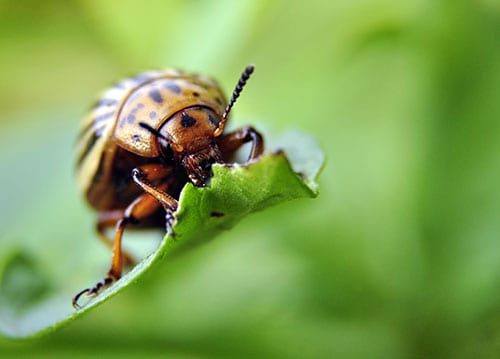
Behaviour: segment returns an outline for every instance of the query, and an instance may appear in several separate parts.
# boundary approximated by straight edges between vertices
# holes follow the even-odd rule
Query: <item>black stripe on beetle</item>
[[[110,98],[106,98],[98,101],[94,104],[93,108],[96,108],[102,106],[110,106],[115,105],[119,102],[115,99]]]
[[[93,123],[95,124],[99,122],[107,119],[115,115],[115,111],[111,111],[100,115],[94,118]]]
[[[98,116],[96,117],[82,129],[79,133],[76,139],[80,139],[86,135],[90,129],[94,130],[96,126],[101,126],[101,121],[103,121],[115,115],[115,111],[113,111]]]
[[[148,92],[150,93],[148,93],[151,98],[152,99],[156,102],[158,103],[162,103],[163,101],[163,100],[160,93],[158,89],[153,89]]]
[[[88,155],[99,138],[101,137],[102,131],[95,131],[92,135],[92,136],[86,143],[85,149],[82,152],[77,161],[77,167],[81,166],[82,163]]]
[[[152,79],[151,76],[149,76],[145,74],[137,74],[133,79],[137,84],[138,85],[139,85],[146,82],[151,80]]]
[[[181,125],[185,128],[187,128],[191,127],[196,124],[196,119],[195,119],[188,115],[183,112],[182,115],[181,121]]]

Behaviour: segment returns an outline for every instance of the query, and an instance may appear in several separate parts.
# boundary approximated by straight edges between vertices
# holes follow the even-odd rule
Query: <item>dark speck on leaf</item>
[[[212,217],[219,218],[224,216],[225,214],[221,212],[214,211],[210,213],[211,218]]]

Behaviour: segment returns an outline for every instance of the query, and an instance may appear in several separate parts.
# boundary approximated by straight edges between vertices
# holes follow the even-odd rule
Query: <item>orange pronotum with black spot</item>
[[[104,279],[93,286],[80,291],[73,299],[73,306],[79,308],[78,299],[84,294],[91,296],[98,294],[102,289],[121,277],[124,263],[133,264],[132,258],[122,251],[122,235],[126,226],[165,226],[170,234],[174,234],[172,230],[179,193],[186,183],[190,182],[197,186],[204,186],[212,175],[211,166],[215,163],[223,163],[231,158],[236,150],[248,141],[252,143],[249,160],[257,157],[263,153],[263,137],[251,127],[241,128],[223,135],[224,127],[231,109],[254,68],[249,65],[243,72],[228,104],[217,83],[209,78],[172,69],[146,72],[120,82],[106,91],[83,121],[77,144],[77,174],[79,187],[92,207],[98,212],[97,229],[100,238],[112,248],[113,254],[111,267]],[[115,227],[114,237],[109,238],[105,232],[109,227]]]

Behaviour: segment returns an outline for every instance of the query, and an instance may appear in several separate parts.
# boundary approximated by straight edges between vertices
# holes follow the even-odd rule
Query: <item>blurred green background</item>
[[[41,277],[75,272],[69,291],[82,287],[78,272],[92,271],[97,279],[109,262],[109,253],[92,235],[93,214],[86,208],[74,185],[72,151],[79,120],[98,92],[111,82],[145,69],[173,66],[214,76],[229,94],[245,64],[254,63],[257,70],[233,112],[232,127],[249,123],[278,132],[295,127],[316,137],[329,158],[321,178],[319,199],[291,202],[252,216],[214,242],[178,258],[82,318],[47,337],[33,342],[2,343],[1,357],[86,357],[99,354],[108,357],[167,357],[380,358],[437,357],[468,358],[500,356],[500,3],[496,0],[450,1],[342,0],[146,1],[24,1],[4,0],[0,2],[0,259],[18,251],[29,252],[38,264]],[[92,251],[92,259],[81,259],[80,251]]]

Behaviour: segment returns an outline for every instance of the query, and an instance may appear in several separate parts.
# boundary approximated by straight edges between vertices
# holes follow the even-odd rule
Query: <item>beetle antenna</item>
[[[153,134],[156,137],[165,140],[167,143],[171,145],[173,149],[177,152],[182,152],[184,148],[180,145],[176,143],[170,138],[161,133],[157,130],[153,128],[149,125],[148,124],[143,122],[139,122],[139,126]]]
[[[254,65],[248,65],[245,69],[241,75],[239,80],[233,92],[230,100],[222,116],[222,118],[218,126],[214,132],[215,137],[221,135],[223,130],[229,114],[234,104],[240,95],[246,83],[250,76],[253,72],[255,68]]]

